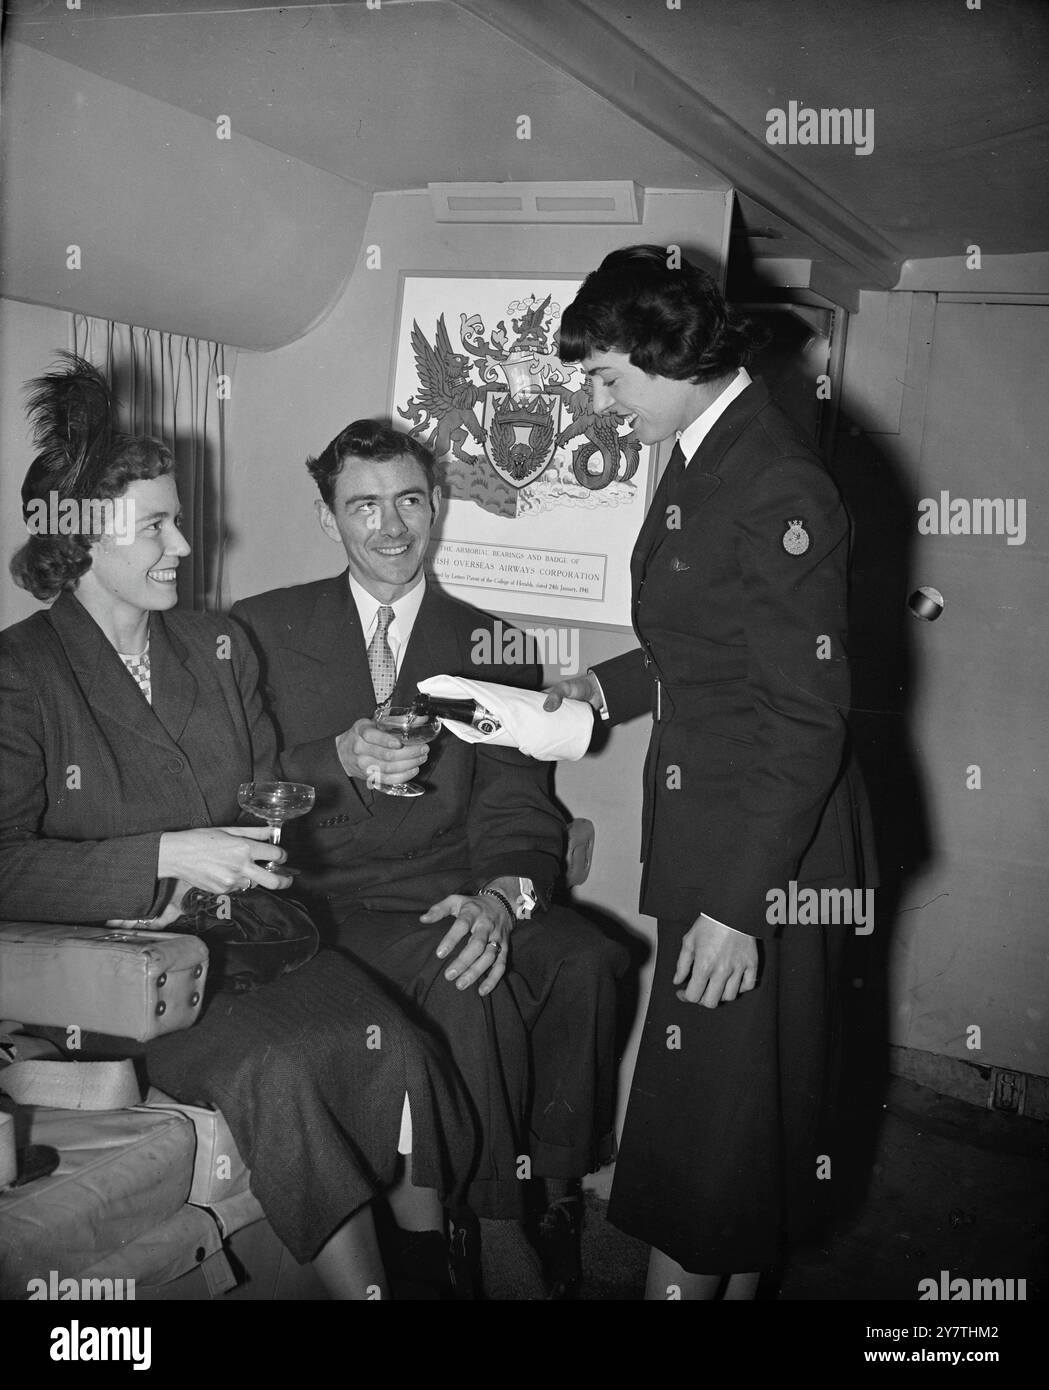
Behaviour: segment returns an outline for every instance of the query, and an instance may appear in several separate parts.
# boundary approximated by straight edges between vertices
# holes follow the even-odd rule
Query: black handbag
[[[193,887],[182,896],[182,916],[169,926],[170,931],[196,935],[207,945],[209,954],[208,990],[241,993],[256,989],[310,961],[319,948],[319,932],[303,905],[286,896],[255,885],[235,894],[213,894]]]

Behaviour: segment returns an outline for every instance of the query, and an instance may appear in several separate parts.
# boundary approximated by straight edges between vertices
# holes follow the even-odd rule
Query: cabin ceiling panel
[[[637,178],[654,187],[726,187],[725,180],[641,127],[602,96],[443,0],[383,5],[377,12],[355,5],[255,7],[245,12],[224,12],[227,6],[187,4],[160,15],[153,0],[138,5],[98,0],[87,19],[56,10],[15,20],[15,35],[27,44],[211,121],[228,114],[233,130],[373,191],[425,187],[428,182]],[[520,114],[532,120],[531,140],[516,137]]]
[[[359,0],[323,5],[234,0],[83,0],[79,16],[58,0],[8,0],[9,34],[81,67],[210,120],[228,113],[235,131],[369,191],[424,187],[428,182],[631,179],[649,187],[736,187],[735,247],[754,256],[832,261],[837,253],[865,284],[863,267],[905,258],[961,256],[972,241],[989,257],[1049,250],[1049,5],[1043,0],[995,0],[971,11],[963,0],[685,0],[674,11],[661,0],[498,0],[387,0],[375,11]],[[767,145],[767,111],[793,102],[814,108],[874,110],[874,152],[859,156],[849,146]],[[633,89],[644,59],[711,105],[714,114],[705,149],[666,136],[674,118],[672,94],[661,112]],[[851,261],[807,212],[819,201],[778,197],[778,180],[754,179],[755,152],[830,200],[858,230],[858,253]],[[500,13],[542,13],[543,42],[527,43]],[[719,119],[752,139],[719,160]],[[532,140],[518,140],[515,120],[531,116]],[[638,59],[637,70],[608,36],[628,41]],[[573,72],[581,41],[586,44],[586,81]],[[862,248],[866,227],[875,250]]]
[[[642,0],[584,0],[584,4],[764,143],[768,111],[796,101],[801,107],[874,110],[874,149],[862,156],[845,146],[777,145],[777,155],[912,257],[963,254],[966,243],[977,241],[985,254],[1014,254],[1049,247],[1049,7],[1044,0],[997,0],[970,11],[963,0],[835,0],[717,0],[674,10]]]

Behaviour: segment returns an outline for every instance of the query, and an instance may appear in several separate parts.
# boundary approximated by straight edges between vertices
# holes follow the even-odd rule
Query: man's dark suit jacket
[[[850,693],[846,646],[848,519],[834,484],[807,441],[756,380],[729,405],[697,450],[671,496],[671,469],[662,478],[631,557],[634,625],[642,647],[596,667],[612,723],[656,708],[656,680],[662,682],[660,718],[653,725],[644,782],[641,908],[653,916],[692,922],[702,912],[755,937],[775,934],[767,920],[768,892],[790,883],[871,884],[873,872],[873,839],[862,783],[847,750],[846,716]]]
[[[359,618],[345,571],[337,577],[265,593],[237,603],[230,613],[249,630],[260,661],[265,704],[278,729],[285,775],[316,785],[316,809],[295,825],[288,843],[293,861],[308,870],[300,884],[329,922],[353,907],[422,912],[448,893],[475,891],[485,880],[504,875],[532,877],[540,898],[548,895],[561,865],[565,825],[549,794],[550,768],[509,749],[468,746],[446,730],[436,738],[418,777],[428,790],[414,799],[391,798],[346,775],[336,754],[335,737],[361,718],[374,715],[375,700]],[[438,673],[536,687],[539,671],[530,667],[485,664],[473,659],[479,633],[495,633],[491,617],[445,595],[429,582],[403,661],[392,700],[409,704],[420,680]]]

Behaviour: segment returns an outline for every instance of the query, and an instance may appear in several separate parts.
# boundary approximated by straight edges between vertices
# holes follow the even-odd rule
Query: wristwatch
[[[537,904],[533,883],[530,878],[518,877],[519,893],[517,898],[513,905],[517,920],[529,920]]]

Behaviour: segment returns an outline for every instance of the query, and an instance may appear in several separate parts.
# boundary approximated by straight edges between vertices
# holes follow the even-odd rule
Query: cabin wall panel
[[[857,470],[866,468],[876,485],[853,515],[864,570],[853,596],[882,569],[883,597],[896,617],[854,636],[857,671],[880,660],[886,668],[882,731],[892,767],[874,770],[877,795],[921,841],[905,869],[906,845],[882,834],[903,853],[885,863],[877,901],[899,909],[875,920],[886,941],[871,946],[869,987],[877,987],[878,960],[887,974],[887,1023],[890,1043],[974,1062],[1049,1075],[1049,1029],[1046,1022],[1046,919],[1049,812],[1045,766],[1049,656],[1044,637],[1049,499],[1042,442],[1049,434],[1049,401],[1043,364],[1049,359],[1049,307],[1014,303],[937,303],[931,294],[864,295],[860,313],[850,324],[842,416],[835,467],[844,491],[863,498]],[[941,507],[945,491],[949,501],[997,498],[1025,506],[1024,543],[1001,534],[918,534],[922,501]],[[942,615],[931,624],[911,617],[905,600],[920,585],[932,586],[945,598]],[[899,430],[859,429],[864,421],[890,422],[881,409],[904,386]],[[899,636],[870,648],[871,630]],[[980,1027],[980,1049],[970,1047],[970,1025]],[[884,502],[889,489],[899,489],[898,507]],[[890,326],[908,322],[905,342]],[[878,682],[861,678],[861,689],[878,690]]]

